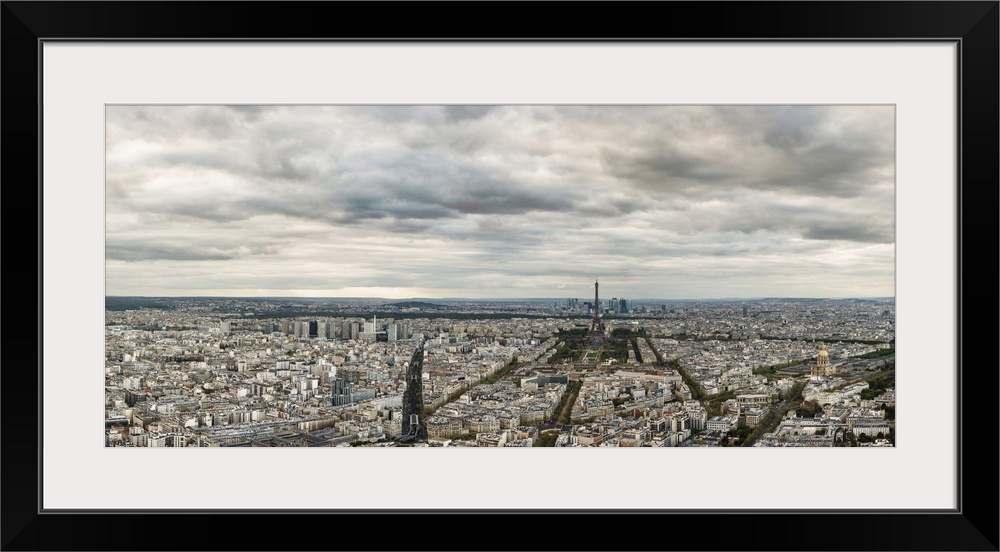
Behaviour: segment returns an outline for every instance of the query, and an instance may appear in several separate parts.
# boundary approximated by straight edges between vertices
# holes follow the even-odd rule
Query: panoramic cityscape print
[[[105,447],[894,447],[895,443],[895,224],[894,107],[883,105],[111,105],[106,107]]]

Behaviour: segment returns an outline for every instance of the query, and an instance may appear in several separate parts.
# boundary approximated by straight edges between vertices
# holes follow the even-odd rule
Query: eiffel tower
[[[588,345],[600,346],[606,343],[605,328],[602,320],[599,315],[599,283],[595,279],[595,297],[593,305],[593,316],[590,328],[588,333],[587,340]]]

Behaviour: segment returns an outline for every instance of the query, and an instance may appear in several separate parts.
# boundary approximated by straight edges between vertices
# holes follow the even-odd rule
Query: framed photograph
[[[537,542],[550,549],[998,550],[995,432],[964,431],[996,417],[996,394],[973,397],[963,389],[996,389],[995,359],[981,366],[962,344],[994,343],[997,327],[964,305],[997,281],[998,2],[579,4],[573,13],[592,24],[569,30],[518,6],[462,5],[494,25],[472,37],[443,22],[454,9],[415,3],[392,7],[394,21],[428,21],[419,32],[380,28],[382,4],[360,4],[349,19],[326,3],[181,3],[3,2],[4,183],[38,193],[8,203],[8,221],[36,212],[38,262],[9,262],[7,312],[39,316],[5,343],[3,549],[295,549],[324,547],[341,537],[327,526],[362,528],[351,549],[524,549],[533,532],[498,543],[483,536],[561,517],[586,530]],[[411,396],[410,375],[446,397],[500,371],[449,373],[444,359],[466,345],[498,355],[564,356],[576,375],[601,370],[631,379],[587,387],[591,414],[557,446],[538,447],[545,435],[477,425],[464,446],[352,447],[391,440],[444,443],[457,436],[436,409]],[[146,350],[129,343],[133,323],[177,330],[201,317],[136,322],[121,297],[203,297],[172,309],[216,313],[206,297],[364,298],[344,309],[306,318],[258,316],[249,310],[312,308],[283,300],[238,309],[268,341],[266,357],[232,358],[229,393],[261,398],[259,411],[221,412],[215,380],[168,342]],[[486,300],[530,298],[515,314],[562,322],[521,338],[478,342],[475,329],[409,327],[405,311],[433,306],[414,300],[453,297],[480,313]],[[385,378],[342,365],[308,339],[386,342],[392,358]],[[717,301],[697,316],[726,317],[726,333],[690,323],[697,342],[669,322],[676,307],[658,299]],[[758,301],[776,297],[867,301],[842,307],[835,330],[791,329],[826,309]],[[184,368],[184,400],[161,400],[155,375],[131,369],[149,354]],[[373,416],[347,439],[325,434],[327,408],[395,396],[369,413],[338,414],[337,423]],[[294,412],[311,433],[236,435],[240,423],[288,419]],[[714,369],[712,357],[762,334],[768,338],[728,373]],[[573,376],[552,372],[539,393],[510,400],[545,402],[545,385],[570,387]],[[599,427],[605,415],[645,420],[608,433]],[[141,409],[181,423],[136,422],[136,401],[151,401]],[[235,331],[224,316],[201,330],[215,336]],[[544,372],[526,372],[517,385],[535,391]],[[304,446],[322,433],[334,447]],[[684,539],[648,529],[677,527]],[[192,526],[212,527],[207,543]],[[532,442],[532,451],[498,450]],[[290,520],[304,533],[290,539]],[[852,407],[831,414],[830,402]]]

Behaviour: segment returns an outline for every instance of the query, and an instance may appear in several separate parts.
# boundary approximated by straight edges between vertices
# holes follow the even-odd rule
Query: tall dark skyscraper
[[[400,442],[426,442],[428,437],[424,415],[424,406],[422,388],[423,342],[418,342],[410,362],[406,375],[406,389],[403,396],[403,415]]]
[[[339,406],[351,404],[353,401],[351,389],[343,378],[338,378],[331,382],[331,404],[334,406]]]
[[[600,317],[599,288],[599,284],[595,279],[595,296],[593,310],[593,317],[587,340],[588,344],[593,345],[602,345],[607,342],[604,334],[605,330],[603,322]]]

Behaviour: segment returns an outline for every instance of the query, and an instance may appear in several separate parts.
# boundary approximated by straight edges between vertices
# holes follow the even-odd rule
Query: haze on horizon
[[[596,278],[601,281],[601,297],[685,299],[777,297],[841,298],[894,296],[894,108],[890,106],[107,106],[106,111],[106,296],[162,296],[452,298],[588,298]]]

